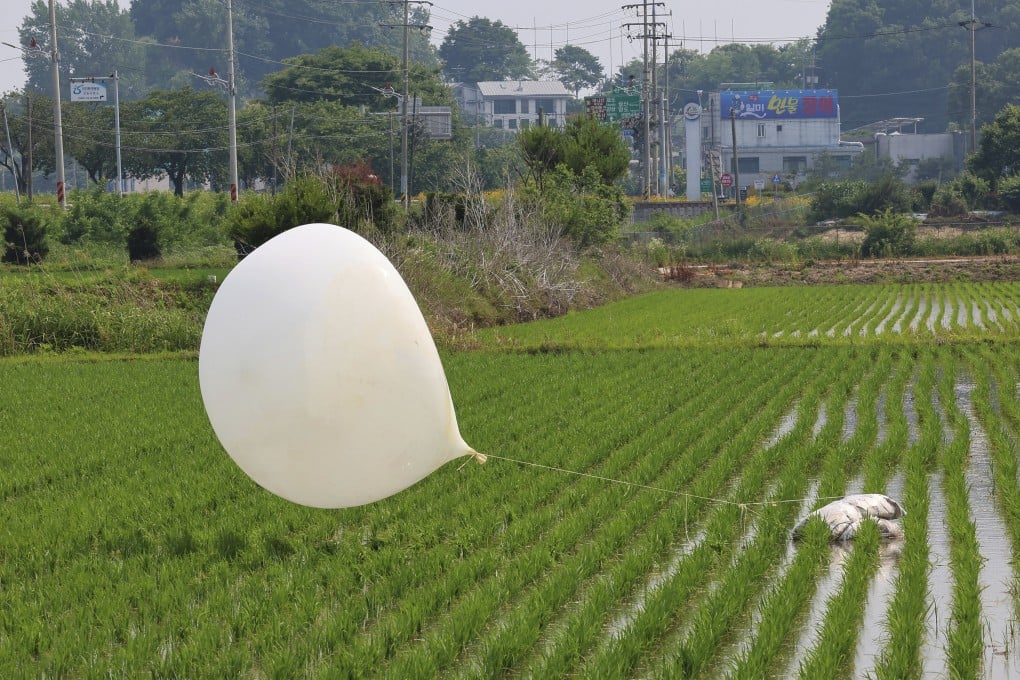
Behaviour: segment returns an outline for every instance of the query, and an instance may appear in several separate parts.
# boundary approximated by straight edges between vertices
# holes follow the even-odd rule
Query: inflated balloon
[[[202,334],[199,363],[201,393],[215,433],[232,459],[259,485],[292,502],[323,508],[349,507],[373,502],[407,488],[450,460],[475,453],[461,438],[446,377],[429,329],[407,286],[387,258],[366,240],[351,231],[333,225],[309,224],[286,231],[260,246],[238,264],[224,280],[211,305]]]

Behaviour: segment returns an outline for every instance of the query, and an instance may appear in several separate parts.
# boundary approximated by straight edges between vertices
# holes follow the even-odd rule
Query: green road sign
[[[610,122],[618,122],[639,115],[642,111],[640,95],[630,95],[612,94],[612,95],[585,97],[586,108],[589,114],[598,120]]]
[[[710,178],[700,178],[700,191],[703,193],[708,193],[712,191],[712,183]]]

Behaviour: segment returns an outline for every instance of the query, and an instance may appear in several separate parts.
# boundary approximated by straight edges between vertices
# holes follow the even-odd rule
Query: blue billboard
[[[765,91],[724,91],[720,93],[720,117],[727,120],[733,115],[739,119],[773,120],[788,119],[801,119],[838,118],[838,95],[836,90],[769,90]]]

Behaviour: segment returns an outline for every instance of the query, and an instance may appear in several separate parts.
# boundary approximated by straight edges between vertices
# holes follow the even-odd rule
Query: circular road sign
[[[733,178],[731,174],[727,173],[723,173],[720,178],[720,184],[724,187],[728,187],[732,186],[733,182]]]

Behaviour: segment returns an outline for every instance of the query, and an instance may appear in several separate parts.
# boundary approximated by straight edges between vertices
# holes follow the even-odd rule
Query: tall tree
[[[494,22],[489,19],[475,16],[466,22],[458,21],[450,28],[439,49],[439,54],[444,64],[444,71],[451,80],[463,82],[494,81],[531,78],[532,66],[527,50],[513,30],[498,20]]]
[[[214,92],[183,88],[174,91],[154,90],[143,99],[129,104],[124,112],[123,131],[125,142],[124,164],[127,172],[134,177],[145,179],[167,175],[177,196],[183,196],[185,181],[225,183],[228,140],[227,129],[227,106],[221,95]]]
[[[1020,174],[1020,106],[1008,103],[996,116],[993,122],[983,127],[977,151],[968,158],[967,165],[969,170],[979,177],[986,180],[994,187],[1002,178]]]
[[[265,77],[262,85],[271,103],[292,102],[337,101],[350,106],[365,106],[368,110],[375,111],[391,109],[395,99],[387,99],[381,91],[390,86],[391,97],[402,92],[401,59],[381,49],[367,47],[356,43],[346,48],[334,47],[325,48],[314,54],[303,55],[286,60],[287,68]],[[439,78],[438,71],[419,64],[411,64],[409,70],[409,88],[421,100],[431,105],[445,105],[452,102],[452,92]]]
[[[28,193],[31,172],[42,171],[46,176],[54,170],[53,100],[48,96],[30,93],[27,89],[19,93],[7,93],[3,99],[11,140],[11,149],[8,149],[6,135],[3,139],[3,157],[0,164],[15,175],[19,191],[23,194]]]
[[[56,8],[62,86],[66,86],[70,77],[108,76],[117,71],[120,79],[119,88],[122,99],[138,98],[145,90],[145,66],[148,53],[142,45],[135,41],[135,33],[129,12],[120,9],[117,0],[71,0],[65,4],[57,3]],[[52,78],[49,58],[50,44],[49,5],[43,0],[35,0],[31,7],[31,14],[25,17],[19,29],[22,44],[28,46],[34,38],[39,47],[38,51],[25,51],[25,61],[29,89],[52,95]]]
[[[63,142],[65,152],[76,160],[85,170],[91,183],[98,185],[116,177],[116,148],[114,110],[111,105],[102,105],[86,103],[69,103],[62,104]]]
[[[581,47],[570,45],[566,45],[555,50],[555,57],[551,65],[554,71],[564,85],[575,92],[576,99],[581,89],[590,88],[599,84],[604,77],[604,69],[596,56]]]

